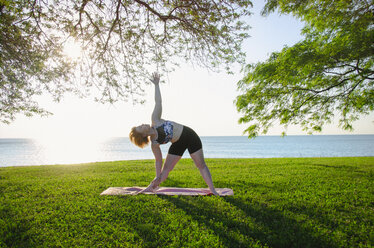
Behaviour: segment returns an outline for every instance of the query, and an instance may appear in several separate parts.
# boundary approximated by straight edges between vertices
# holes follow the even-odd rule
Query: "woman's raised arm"
[[[153,73],[151,80],[151,81],[155,86],[155,106],[152,115],[152,124],[154,125],[160,122],[161,121],[162,107],[162,102],[160,89],[159,85],[160,75],[157,73]]]

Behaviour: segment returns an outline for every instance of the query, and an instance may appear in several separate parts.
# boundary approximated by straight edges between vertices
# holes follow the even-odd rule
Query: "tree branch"
[[[355,68],[350,70],[349,70],[343,73],[334,72],[325,70],[325,69],[322,71],[328,74],[332,74],[342,76],[344,76],[350,73],[355,71],[356,70]]]
[[[162,21],[165,21],[169,18],[166,16],[161,14],[151,7],[150,5],[143,1],[139,0],[135,0],[135,2],[139,3],[139,4],[144,6],[145,7],[152,13],[159,17]]]
[[[100,30],[98,26],[96,25],[91,17],[88,12],[84,11],[91,24],[94,26],[98,34],[100,31]]]
[[[111,33],[112,33],[115,27],[115,26],[119,19],[119,13],[121,5],[121,0],[117,0],[116,15],[116,17],[112,24],[111,28],[110,28],[106,42],[103,49],[103,53],[107,50],[108,44],[111,37]]]
[[[342,84],[346,81],[352,79],[350,78],[346,78],[344,79],[338,83],[330,86],[324,89],[320,90],[315,90],[306,88],[296,87],[291,87],[291,90],[297,90],[308,91],[312,92],[316,94],[319,94],[326,91],[331,90],[331,89],[341,85]]]
[[[81,24],[82,18],[82,13],[85,12],[84,9],[86,5],[90,0],[83,0],[81,7],[79,9],[79,18],[78,22],[74,27],[75,31],[78,25],[80,26],[81,33],[83,33],[83,28]]]

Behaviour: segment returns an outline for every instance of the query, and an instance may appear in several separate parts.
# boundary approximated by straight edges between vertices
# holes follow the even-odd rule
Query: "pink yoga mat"
[[[152,192],[145,192],[144,194],[170,195],[183,195],[192,196],[205,195],[209,195],[210,191],[209,189],[205,188],[187,188],[167,187],[160,187],[154,193]],[[99,195],[131,195],[136,192],[138,192],[146,188],[144,187],[110,187],[103,192]],[[221,196],[225,196],[234,195],[233,190],[229,188],[216,188],[216,190],[220,195]]]

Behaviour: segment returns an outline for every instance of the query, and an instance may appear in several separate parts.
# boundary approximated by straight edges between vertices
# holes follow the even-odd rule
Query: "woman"
[[[210,172],[204,160],[201,140],[197,134],[190,128],[174,122],[161,119],[162,107],[161,92],[160,94],[159,81],[160,77],[158,73],[154,73],[152,77],[151,81],[155,86],[155,107],[152,114],[152,126],[145,124],[135,127],[133,127],[130,133],[130,140],[136,145],[142,148],[151,141],[151,145],[152,151],[155,157],[156,177],[147,188],[137,193],[142,193],[148,191],[155,191],[158,186],[164,181],[166,180],[170,172],[181,158],[187,148],[191,157],[198,168],[203,178],[207,184],[212,194],[218,195],[213,184]],[[170,141],[172,144],[169,149],[164,165],[163,164],[162,154],[159,145],[168,143]]]

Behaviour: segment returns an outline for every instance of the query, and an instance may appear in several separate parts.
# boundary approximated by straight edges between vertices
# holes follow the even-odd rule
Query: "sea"
[[[206,136],[201,137],[203,145],[204,155],[207,158],[270,158],[293,157],[347,157],[374,156],[374,135],[309,135],[291,136],[260,136],[254,139],[249,139],[244,136]],[[65,164],[107,161],[154,159],[150,146],[143,149],[134,146],[126,137],[116,137],[118,138],[98,139],[57,139],[44,140],[30,139],[0,139],[0,167],[17,166],[42,165]],[[165,158],[170,144],[160,146]],[[188,159],[189,155],[187,150],[183,156]]]

